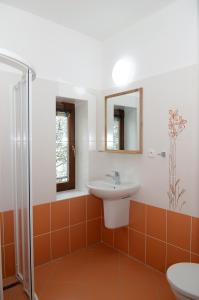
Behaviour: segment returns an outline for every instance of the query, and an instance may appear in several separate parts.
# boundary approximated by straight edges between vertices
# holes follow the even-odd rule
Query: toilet
[[[169,267],[167,271],[167,279],[175,295],[177,300],[199,300],[199,264],[195,263],[178,263]]]

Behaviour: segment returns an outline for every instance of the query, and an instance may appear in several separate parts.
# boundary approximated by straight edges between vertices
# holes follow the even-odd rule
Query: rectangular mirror
[[[142,130],[143,99],[143,91],[142,87],[137,89],[131,90],[115,94],[110,95],[105,97],[105,149],[110,152],[125,153],[141,154],[143,146],[142,139],[143,135]]]

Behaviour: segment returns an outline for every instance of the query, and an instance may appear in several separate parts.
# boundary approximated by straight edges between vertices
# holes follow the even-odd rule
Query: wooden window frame
[[[72,189],[75,189],[75,105],[76,104],[63,102],[63,99],[59,101],[59,99],[57,99],[56,106],[56,114],[57,112],[58,111],[63,112],[70,113],[69,124],[69,172],[69,180],[68,182],[58,183],[56,184],[57,192],[64,191]]]

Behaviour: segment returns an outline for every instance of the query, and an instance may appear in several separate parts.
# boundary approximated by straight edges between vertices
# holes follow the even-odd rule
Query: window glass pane
[[[114,117],[114,121],[113,136],[113,150],[119,150],[120,148],[120,118],[118,117]]]
[[[68,120],[69,114],[65,112],[61,112],[57,111],[56,116],[56,182],[59,183],[68,182],[69,180],[69,137]]]

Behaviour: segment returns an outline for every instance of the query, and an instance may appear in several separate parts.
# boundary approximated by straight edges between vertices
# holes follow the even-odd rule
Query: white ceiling
[[[170,4],[173,0],[1,0],[1,2],[27,11],[65,26],[72,29],[88,35],[99,40],[103,40],[133,24]]]

